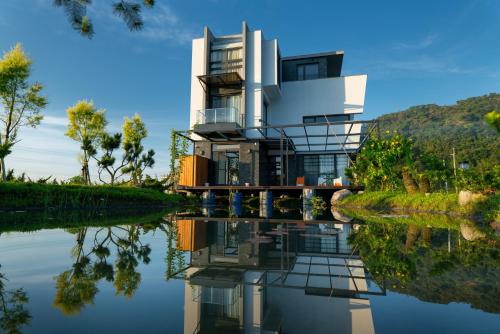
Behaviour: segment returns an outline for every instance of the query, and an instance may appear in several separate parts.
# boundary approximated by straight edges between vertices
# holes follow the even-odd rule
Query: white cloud
[[[63,126],[67,126],[68,122],[67,118],[66,117],[62,117],[56,116],[45,115],[42,121],[42,124],[46,125]]]
[[[187,44],[193,39],[195,35],[193,31],[187,27],[185,23],[177,16],[171,8],[164,4],[158,4],[153,8],[144,10],[143,13],[144,22],[145,22],[143,30],[137,34],[152,40],[165,41],[172,41],[181,44]]]
[[[398,43],[393,47],[396,49],[424,49],[429,47],[434,44],[438,36],[435,34],[431,34],[418,41],[412,43],[410,42],[402,42]]]

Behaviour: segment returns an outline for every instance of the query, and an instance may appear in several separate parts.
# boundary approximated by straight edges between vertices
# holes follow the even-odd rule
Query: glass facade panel
[[[318,63],[314,63],[312,64],[307,64],[297,65],[297,80],[305,80],[318,79],[319,77],[319,65]]]
[[[330,154],[326,155],[304,155],[304,176],[306,185],[333,185],[333,179],[341,176],[345,176],[345,169],[347,166],[347,157],[342,154]]]

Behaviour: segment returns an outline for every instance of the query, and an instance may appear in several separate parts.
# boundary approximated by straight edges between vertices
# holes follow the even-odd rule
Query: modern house
[[[265,39],[262,30],[253,31],[243,22],[241,31],[235,35],[216,36],[205,26],[203,37],[194,39],[192,43],[192,61],[190,115],[190,130],[181,133],[194,142],[194,154],[198,156],[197,169],[208,169],[205,177],[192,184],[266,186],[306,185],[316,186],[321,185],[346,184],[345,170],[373,127],[373,122],[355,120],[356,116],[363,113],[367,75],[342,76],[343,51],[337,51],[282,57],[277,39]],[[190,170],[193,175],[201,174],[199,170]]]

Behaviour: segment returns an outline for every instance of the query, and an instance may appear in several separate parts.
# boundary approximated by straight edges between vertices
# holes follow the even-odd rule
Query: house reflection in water
[[[177,244],[180,249],[191,252],[191,264],[181,275],[185,280],[184,333],[328,333],[374,333],[370,302],[366,297],[370,295],[385,295],[385,288],[378,286],[364,267],[363,263],[347,243],[347,238],[355,224],[321,224],[298,222],[253,221],[177,219],[178,235]]]

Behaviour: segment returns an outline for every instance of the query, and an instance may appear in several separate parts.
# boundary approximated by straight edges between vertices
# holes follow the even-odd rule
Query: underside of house
[[[206,26],[203,38],[193,39],[190,124],[190,130],[177,132],[193,143],[193,158],[182,166],[181,174],[192,174],[189,182],[180,183],[185,186],[218,185],[251,186],[299,186],[348,185],[345,170],[350,164],[354,156],[376,127],[375,122],[355,120],[355,116],[363,112],[367,75],[341,76],[344,52],[337,51],[281,58],[277,39],[265,40],[261,30],[250,31],[244,22],[240,34],[215,37]]]

